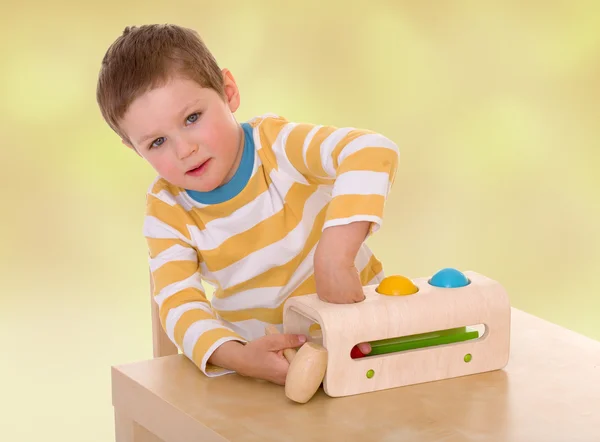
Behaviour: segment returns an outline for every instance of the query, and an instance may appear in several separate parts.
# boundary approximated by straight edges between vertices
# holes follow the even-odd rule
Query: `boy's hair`
[[[165,24],[153,24],[140,26],[128,26],[108,49],[103,59],[98,79],[96,97],[102,116],[113,130],[125,140],[130,142],[120,129],[119,124],[131,103],[142,94],[156,87],[163,85],[174,75],[180,75],[198,83],[201,87],[214,89],[219,95],[224,96],[222,72],[214,57],[194,30],[175,25]]]

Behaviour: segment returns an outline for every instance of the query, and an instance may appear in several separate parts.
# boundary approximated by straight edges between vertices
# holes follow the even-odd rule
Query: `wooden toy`
[[[419,278],[412,280],[398,275],[387,277],[380,284],[364,287],[366,300],[352,304],[335,304],[322,301],[314,294],[288,299],[284,305],[283,322],[283,333],[307,334],[309,341],[300,348],[299,353],[312,342],[327,350],[318,354],[327,358],[323,383],[324,392],[333,398],[480,373],[504,368],[509,358],[511,306],[506,291],[499,283],[483,275],[470,271],[464,273],[447,267],[430,278]],[[286,393],[296,390],[302,372],[313,382],[321,376],[320,372],[307,375],[314,366],[317,371],[325,368],[307,357],[307,363],[297,359],[287,378],[294,382]],[[300,395],[303,401],[310,399],[316,390],[311,382]],[[364,356],[355,346],[362,342],[370,342],[373,351]]]
[[[307,342],[297,351],[294,349],[285,349],[283,352],[290,365],[287,373],[285,385],[285,392],[287,397],[292,400],[299,403],[305,403],[312,398],[322,383],[326,368],[327,362],[327,351],[320,345],[313,342]],[[274,326],[270,325],[266,327],[267,334],[276,334],[280,332]]]

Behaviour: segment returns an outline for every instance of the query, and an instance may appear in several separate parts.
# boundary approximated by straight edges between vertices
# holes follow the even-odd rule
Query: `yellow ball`
[[[403,276],[397,275],[393,275],[395,276],[390,276],[383,279],[375,291],[383,295],[394,296],[401,296],[410,295],[418,292],[418,287],[409,279]]]

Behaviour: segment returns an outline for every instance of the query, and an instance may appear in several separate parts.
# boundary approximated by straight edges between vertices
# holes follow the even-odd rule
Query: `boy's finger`
[[[361,302],[365,299],[365,295],[363,291],[361,290],[362,291],[357,291],[353,293],[352,300],[355,302]]]
[[[276,335],[271,335],[269,340],[270,350],[273,351],[279,351],[288,348],[296,348],[300,346],[306,342],[306,336],[302,335],[292,334],[278,334]]]
[[[362,353],[365,355],[370,353],[372,349],[370,344],[368,343],[359,343],[357,346],[361,352]]]

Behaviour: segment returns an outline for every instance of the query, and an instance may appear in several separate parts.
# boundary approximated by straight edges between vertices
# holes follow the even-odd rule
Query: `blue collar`
[[[244,131],[244,143],[243,152],[239,167],[230,181],[223,185],[209,192],[203,192],[186,189],[187,194],[193,199],[199,203],[208,205],[213,204],[218,204],[230,200],[239,194],[244,188],[248,182],[251,176],[254,164],[254,157],[255,149],[253,137],[252,128],[248,123],[242,123],[241,125]]]

